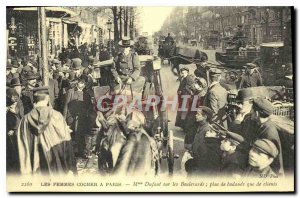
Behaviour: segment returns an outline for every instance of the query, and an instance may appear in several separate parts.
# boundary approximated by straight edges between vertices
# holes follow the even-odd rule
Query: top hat
[[[120,45],[118,46],[125,47],[130,47],[134,45],[134,42],[128,37],[123,37],[121,41],[120,40],[118,44]]]

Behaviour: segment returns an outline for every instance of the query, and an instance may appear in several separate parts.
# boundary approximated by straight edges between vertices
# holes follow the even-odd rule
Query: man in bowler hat
[[[138,54],[134,52],[132,48],[134,43],[131,39],[127,37],[123,37],[123,38],[119,43],[119,52],[115,58],[114,59],[114,63],[112,67],[111,66],[111,71],[113,78],[112,84],[111,85],[113,93],[117,95],[120,90],[120,85],[130,85],[135,81],[137,80],[140,75],[140,63],[139,59]]]

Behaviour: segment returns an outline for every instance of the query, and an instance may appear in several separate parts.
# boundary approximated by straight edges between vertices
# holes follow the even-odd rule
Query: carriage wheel
[[[171,176],[173,175],[174,163],[174,148],[173,135],[173,131],[171,130],[169,131],[168,142],[168,149],[167,153],[168,159],[168,163],[169,175]]]

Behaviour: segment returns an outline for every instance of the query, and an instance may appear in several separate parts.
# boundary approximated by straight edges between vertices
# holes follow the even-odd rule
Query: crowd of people
[[[267,91],[261,94],[258,87],[263,85],[262,77],[258,71],[258,67],[254,64],[245,64],[246,71],[237,79],[233,89],[238,90],[235,100],[236,114],[233,120],[229,119],[228,96],[232,87],[225,84],[223,72],[217,68],[210,68],[207,76],[207,61],[198,64],[194,74],[190,73],[189,69],[186,65],[181,65],[180,72],[180,84],[177,92],[179,97],[179,106],[184,105],[189,111],[178,111],[175,125],[182,128],[185,133],[184,145],[186,152],[183,157],[182,162],[186,171],[189,176],[212,176],[210,175],[237,177],[259,177],[263,175],[268,178],[273,177],[280,177],[291,173],[292,169],[283,166],[283,155],[293,155],[289,153],[293,143],[288,146],[281,143],[283,141],[282,132],[275,123],[271,119],[274,109],[270,97]],[[291,72],[292,65],[288,64],[286,72],[283,75],[286,81],[291,81]],[[290,83],[281,84],[274,81],[274,85],[287,86],[286,88],[292,88]],[[199,110],[195,111],[190,108],[196,103]],[[280,93],[278,97],[284,97]]]
[[[98,156],[98,167],[100,172],[107,174],[134,174],[138,173],[147,174],[154,165],[153,161],[158,159],[157,149],[149,132],[145,130],[145,116],[139,112],[126,112],[122,109],[114,110],[110,108],[103,112],[98,109],[94,87],[109,87],[108,91],[113,97],[122,93],[123,88],[138,82],[141,77],[141,68],[138,54],[134,49],[134,42],[125,36],[119,43],[118,50],[113,59],[112,64],[108,68],[100,67],[99,61],[104,61],[110,58],[107,49],[100,50],[99,58],[94,54],[88,55],[90,51],[85,44],[78,49],[70,48],[63,50],[59,57],[48,61],[49,76],[41,78],[37,57],[31,57],[27,59],[13,58],[7,62],[6,78],[7,152],[7,171],[11,173],[31,174],[42,173],[51,174],[62,173],[66,174],[70,173],[77,174],[76,161],[80,159],[90,159],[93,154]],[[186,170],[190,176],[219,174],[230,176],[255,176],[263,174],[270,176],[283,176],[284,172],[281,142],[276,125],[269,119],[273,112],[272,104],[266,99],[258,98],[248,87],[262,86],[262,77],[256,72],[252,71],[254,65],[247,65],[248,70],[239,82],[239,90],[237,98],[240,110],[234,121],[228,123],[226,109],[228,92],[221,83],[222,73],[219,69],[213,68],[209,69],[209,76],[201,74],[201,69],[206,63],[201,63],[195,72],[196,76],[190,75],[188,67],[181,67],[180,72],[180,84],[178,90],[179,104],[183,104],[182,96],[189,95],[197,98],[197,111],[178,112],[175,125],[181,127],[185,133],[184,147],[187,151],[184,157]],[[49,81],[49,85],[45,86],[41,83],[46,77]],[[104,101],[105,105],[111,107],[111,101]],[[191,105],[192,98],[187,104]]]

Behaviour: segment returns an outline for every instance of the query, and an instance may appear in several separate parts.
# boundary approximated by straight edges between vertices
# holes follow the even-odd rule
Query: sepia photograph
[[[295,192],[295,79],[295,11],[294,6],[71,6],[6,6],[6,191],[11,192]]]

